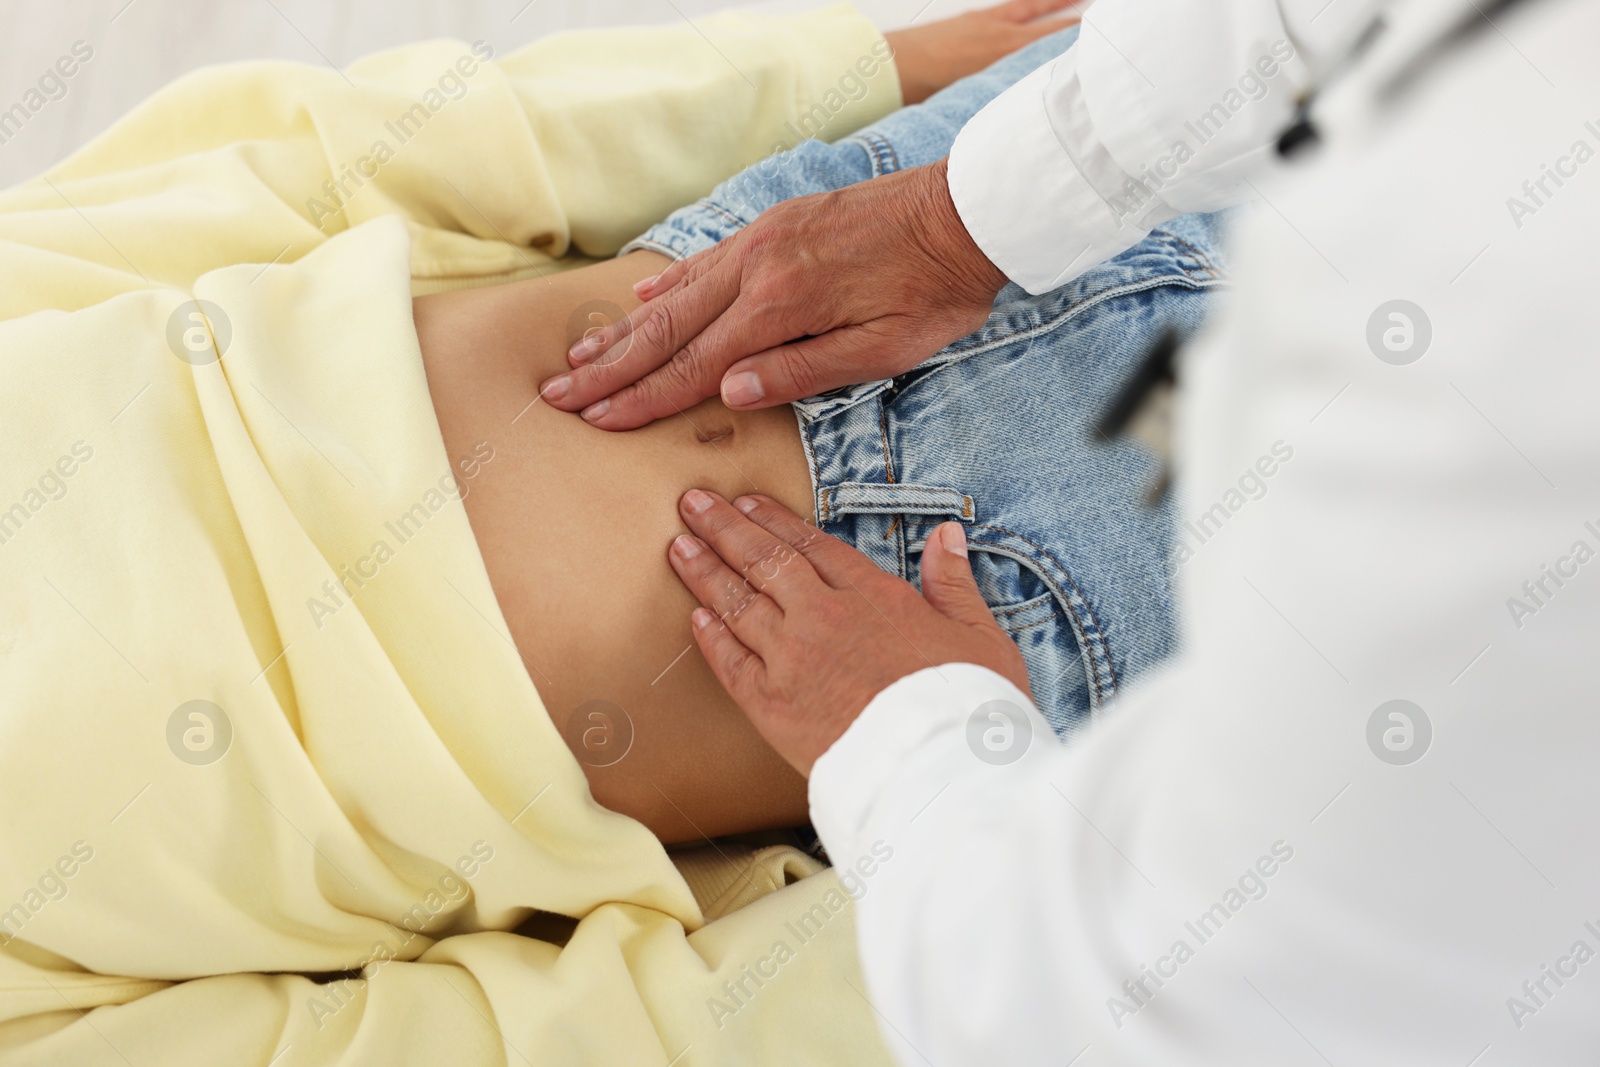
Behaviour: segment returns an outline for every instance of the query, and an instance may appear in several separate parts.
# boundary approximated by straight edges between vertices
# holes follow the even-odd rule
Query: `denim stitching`
[[[887,406],[879,394],[879,419],[880,435],[885,462],[885,472],[887,482],[892,483],[896,482],[888,437],[887,418]]]
[[[905,534],[905,525],[901,524],[899,528],[899,535],[896,539],[896,548],[899,561],[900,575],[902,579],[907,579],[909,572],[907,540]]]
[[[868,134],[865,138],[871,147],[873,158],[873,178],[882,177],[886,172],[886,157],[883,142],[881,138]]]
[[[864,132],[849,139],[860,145],[867,152],[873,179],[898,170],[898,159],[892,144],[880,135],[869,132]]]
[[[688,257],[685,253],[675,248],[652,239],[642,237],[630,242],[625,251],[644,250],[650,250],[666,256],[675,261],[680,261]]]
[[[730,222],[737,230],[745,227],[749,224],[737,215],[713,201],[707,199],[701,203],[706,209],[719,215]]]
[[[1064,606],[1072,621],[1077,624],[1077,630],[1084,635],[1084,646],[1080,652],[1080,657],[1086,660],[1095,692],[1097,704],[1104,704],[1106,700],[1105,687],[1102,680],[1097,656],[1090,646],[1089,629],[1068,596],[1060,588],[1052,576],[1047,573],[1042,573],[1038,576],[1052,588],[1059,603]],[[993,550],[1008,550],[1006,545],[987,542],[980,539],[975,539],[971,542],[975,545],[986,545]],[[1022,538],[1011,531],[1001,530],[1030,544],[1026,538]],[[1081,591],[1078,591],[1079,598],[1083,600]],[[1094,630],[1098,634],[1098,624]],[[1058,563],[1051,556],[1052,562]],[[1002,529],[996,527],[990,529]]]
[[[1052,622],[1056,619],[1062,617],[1061,612],[1058,610],[1052,612],[1050,617],[1013,629],[1009,628],[1004,624],[1000,624],[1002,629],[1009,634],[1017,634],[1025,632],[1029,630]]]
[[[1057,314],[1021,331],[1005,334],[990,341],[981,342],[970,349],[959,349],[960,341],[949,347],[969,355],[978,353],[999,345],[1027,339],[1050,332],[1080,314],[1108,301],[1171,285],[1198,290],[1206,286],[1187,275],[1165,274],[1133,282],[1109,286],[1063,307]]]
[[[837,509],[842,514],[885,514],[884,509],[897,509],[886,513],[907,516],[924,516],[929,508],[935,510],[942,516],[950,514],[949,505],[934,503],[904,502],[867,505],[845,505]],[[834,501],[844,488],[843,484],[830,486],[821,490],[822,507],[830,519],[835,509]],[[915,494],[929,492],[929,487],[893,484],[880,484],[866,487],[876,491],[895,491]],[[962,501],[958,515],[970,519],[973,508],[972,499],[964,494],[958,494]],[[806,441],[808,453],[811,453],[808,428]],[[851,488],[861,487],[863,483],[849,483]]]
[[[1185,244],[1176,235],[1163,231],[1152,231],[1148,236],[1157,240],[1164,246],[1163,251],[1175,261],[1174,266],[1191,279],[1198,280],[1204,278],[1219,279],[1218,273],[1208,265],[1194,262],[1195,257],[1185,253],[1193,251],[1192,247]]]
[[[1070,572],[1054,555],[1031,539],[1007,528],[995,525],[982,524],[973,526],[973,530],[992,530],[1012,536],[1033,548],[1038,554],[1050,560],[1060,571],[1088,613],[1095,637],[1103,652],[1110,677],[1111,693],[1115,693],[1118,684],[1108,636],[1100,625],[1088,598],[1072,578]],[[1086,637],[1090,631],[1069,598],[1048,573],[1039,573],[1041,578],[1056,591],[1058,603],[1068,611]],[[1100,676],[1099,656],[1085,646],[1086,657],[1093,679],[1098,703],[1102,705],[1106,702],[1106,692]],[[1005,549],[1004,545],[987,542],[977,539],[972,543],[996,549]]]
[[[1041,596],[1016,604],[993,609],[995,615],[1004,615],[1015,614],[1032,608],[1043,601],[1054,602],[1054,594],[1046,593]]]
[[[891,403],[935,377],[937,373],[995,349],[1047,335],[1079,315],[1110,300],[1168,286],[1201,292],[1227,284],[1225,280],[1200,280],[1185,274],[1163,274],[1136,282],[1110,286],[1063,308],[1053,317],[1042,322],[979,342],[970,341],[981,330],[948,346],[929,360],[936,360],[948,352],[948,358],[926,365],[926,372],[899,392]],[[839,407],[808,416],[811,421],[821,422],[839,416],[874,396],[851,399]]]
[[[935,491],[952,493],[960,497],[961,505],[956,514],[969,520],[973,514],[973,501],[970,495],[961,493],[957,490],[938,487],[892,483],[869,485],[862,483],[849,483],[852,488],[868,488],[875,492],[930,493]],[[889,503],[874,505],[856,505],[857,507],[884,508],[948,509],[946,505],[931,503],[923,504],[913,503]],[[828,487],[822,493],[829,498],[829,506],[831,511],[831,498],[839,493],[845,485],[841,484]],[[921,510],[913,512],[899,512],[903,514],[924,514]],[[879,511],[862,511],[861,514],[873,514]]]
[[[1070,570],[1063,565],[1051,552],[1027,537],[1007,528],[993,525],[980,525],[973,528],[996,530],[1017,538],[1032,547],[1041,555],[1050,560],[1059,568],[1066,581],[1078,598],[1082,600],[1099,642],[1103,648],[1107,663],[1107,668],[1111,675],[1111,686],[1114,693],[1118,683],[1112,658],[1109,638],[1104,629],[1099,623],[1089,599],[1071,576]],[[1076,617],[1076,609],[1068,602],[1067,607]]]
[[[806,419],[797,419],[802,435],[802,442],[806,450],[815,497],[814,505],[817,509],[819,527],[828,521],[828,509],[825,490],[819,491],[816,483],[820,476],[820,466],[817,459],[812,438],[812,427]]]
[[[1205,253],[1182,238],[1167,231],[1158,230],[1152,232],[1184,248],[1197,260],[1202,264],[1203,269],[1215,279],[1222,280],[1227,278],[1227,274],[1212,263]]]
[[[1106,289],[1082,301],[1070,305],[1054,318],[1020,331],[1009,333],[962,350],[960,341],[945,350],[953,353],[952,358],[929,368],[925,374],[902,390],[899,396],[904,396],[933,378],[940,372],[995,349],[1043,336],[1054,331],[1083,312],[1111,299],[1168,286],[1174,286],[1199,291],[1214,287],[1215,283],[1201,283],[1184,275],[1164,275],[1138,283]]]
[[[916,493],[921,492],[946,492],[953,493],[966,499],[967,495],[946,487],[931,486],[901,483],[887,483],[875,484],[856,482],[851,482],[850,485],[879,490]]]
[[[997,623],[1009,633],[1019,633],[1063,617],[1057,598],[1053,592],[1047,592],[1042,595],[1021,603],[997,608],[991,608],[991,612],[996,618]],[[1013,629],[1010,624],[1002,620],[1027,612],[1036,610],[1048,604],[1051,613],[1043,619]]]
[[[1097,655],[1089,645],[1089,638],[1083,651],[1090,670],[1098,704],[1106,703],[1106,689],[1102,679]],[[1088,638],[1090,630],[1078,612],[1077,608],[1058,586],[1052,575],[1045,573],[1039,576],[1056,591],[1058,601],[1078,624],[1078,628]],[[1060,567],[1070,586],[1083,602],[1093,625],[1093,632],[1100,643],[1105,644],[1105,636],[1093,614],[1092,608],[1065,568]],[[974,529],[992,529],[1016,537],[1050,559],[1057,567],[1061,566],[1058,560],[1029,539],[1003,527],[989,526],[979,526]],[[973,543],[998,549],[1006,546],[987,542],[979,538]],[[1116,683],[1114,672],[1110,683],[1114,693]],[[1107,667],[1111,667],[1108,647],[1106,651]]]
[[[901,166],[897,152],[892,143],[884,138],[883,143],[892,163],[892,169],[888,172],[895,173],[901,171]]]

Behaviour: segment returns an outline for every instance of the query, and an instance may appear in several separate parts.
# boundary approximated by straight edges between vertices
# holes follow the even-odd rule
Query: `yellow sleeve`
[[[433,415],[410,308],[417,280],[466,283],[551,268],[568,251],[599,255],[785,138],[785,124],[822,105],[831,136],[897,105],[893,70],[835,111],[829,92],[880,40],[848,6],[791,19],[728,16],[662,30],[567,35],[496,62],[448,41],[408,48],[336,70],[259,63],[202,70],[167,89],[48,175],[0,195],[0,577],[0,813],[0,909],[0,1064],[392,1065],[886,1063],[857,968],[849,895],[831,872],[801,879],[710,922],[659,843],[641,825],[596,805],[505,631]],[[512,933],[538,914],[581,918],[569,938]]]
[[[405,226],[381,217],[330,240],[292,264],[224,266],[194,282],[210,347],[178,342],[196,306],[176,290],[139,290],[73,313],[40,313],[0,323],[0,484],[16,487],[0,503],[0,811],[26,814],[0,823],[0,1064],[236,1064],[246,1067],[610,1064],[704,1067],[776,1062],[886,1064],[857,964],[850,896],[866,889],[831,872],[766,872],[763,895],[724,915],[726,897],[758,879],[734,878],[708,909],[643,825],[597,805],[506,631],[434,420],[413,323]],[[526,924],[551,915],[578,919],[570,934]]]
[[[606,904],[581,922],[565,948],[509,933],[464,934],[442,940],[415,961],[374,959],[360,975],[229,974],[174,983],[90,975],[19,941],[0,953],[0,1061],[10,1067],[124,1067],[146,1063],[172,1067],[438,1067],[592,1067],[624,1063],[630,1067],[735,1067],[771,1063],[890,1067],[855,961],[853,914],[835,903],[845,897],[831,871],[790,886],[690,935],[656,911]]]
[[[167,87],[52,172],[0,195],[0,260],[21,283],[0,292],[0,318],[94,303],[121,292],[158,285],[185,289],[204,271],[236,263],[293,262],[333,235],[380,215],[399,214],[412,226],[412,273],[423,289],[531,274],[572,253],[600,258],[732,174],[813,130],[835,139],[900,107],[898,80],[883,37],[851,4],[781,18],[732,12],[666,27],[557,34],[500,59],[482,42],[433,41],[362,59],[345,71],[283,62],[237,64],[199,70]]]

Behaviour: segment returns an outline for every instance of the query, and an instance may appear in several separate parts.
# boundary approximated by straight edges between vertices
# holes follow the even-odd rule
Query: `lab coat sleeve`
[[[1572,236],[1600,228],[1596,187],[1570,183],[1519,231],[1501,209],[1504,195],[1580,122],[1552,107],[1526,56],[1589,101],[1600,100],[1600,77],[1585,48],[1600,30],[1600,8],[1578,4],[1526,7],[1502,38],[1486,26],[1397,103],[1383,100],[1383,54],[1328,96],[1322,157],[1265,191],[1273,207],[1249,213],[1234,232],[1236,289],[1183,358],[1172,566],[1185,615],[1182,657],[1125,685],[1102,719],[1060,745],[1009,683],[972,665],[930,667],[883,690],[812,769],[812,818],[840,873],[855,885],[863,978],[882,1030],[904,1064],[1117,1064],[1592,1064],[1600,1025],[1600,859],[1591,825],[1600,805],[1600,718],[1593,714],[1600,602],[1597,430],[1592,412],[1600,371],[1591,358],[1596,267]],[[1379,329],[1427,321],[1435,347],[1401,368]],[[1413,180],[1447,157],[1454,169],[1423,196],[1395,196],[1397,175]],[[1427,11],[1395,9],[1395,40],[1432,40]],[[1270,486],[1214,535],[1190,528],[1227,512],[1270,472]],[[1404,291],[1411,320],[1386,302]]]
[[[962,219],[980,248],[1007,276],[1034,294],[1050,291],[1134,244],[1160,223],[1184,213],[1215,210],[1249,197],[1247,179],[1293,116],[1300,93],[1371,21],[1376,0],[1328,5],[1325,0],[1099,0],[1083,20],[1079,41],[1058,60],[1024,79],[973,119],[956,141],[949,158],[949,189]]]
[[[1506,1062],[1575,1063],[1593,1040],[1597,988],[1572,979],[1600,942],[1600,914],[1588,902],[1594,863],[1570,864],[1552,877],[1572,877],[1571,904],[1499,838],[1473,803],[1507,818],[1506,796],[1539,792],[1555,774],[1561,803],[1585,804],[1580,757],[1557,759],[1548,745],[1524,745],[1495,766],[1505,783],[1446,764],[1389,767],[1364,751],[1359,720],[1250,696],[1231,710],[1217,692],[1197,704],[1195,671],[1180,667],[1128,699],[1106,723],[1065,747],[1010,682],[971,665],[944,665],[907,677],[881,694],[815,767],[811,783],[812,818],[846,886],[858,893],[857,927],[865,989],[884,1038],[901,1064],[1120,1065],[1324,1062],[1414,1063],[1457,1054],[1464,1064],[1487,1046],[1528,1054]],[[1517,811],[1516,842],[1543,868],[1571,836],[1571,821],[1555,818],[1533,830]],[[996,743],[995,701],[1025,712]],[[1011,744],[1024,753],[1013,764],[991,763],[977,755]],[[1487,757],[1499,743],[1487,732],[1459,743]]]
[[[1043,804],[1038,792],[1060,747],[1027,696],[995,673],[969,664],[947,664],[910,675],[881,693],[814,768],[810,785],[812,820],[837,869],[853,873],[862,890],[857,906],[863,973],[884,1036],[902,1063],[1062,1063],[1079,1047],[1060,1009],[1027,1010],[1018,1000],[1052,1000],[1085,955],[1057,939],[1067,932],[1050,929],[1049,916],[1062,905],[1060,866],[1076,847],[1072,808],[1060,798]],[[1010,730],[995,747],[1014,745],[1025,754],[1011,767],[983,762],[968,743],[969,723],[974,721],[975,745],[984,746],[983,730]],[[997,705],[1010,711],[1009,725],[988,714]]]

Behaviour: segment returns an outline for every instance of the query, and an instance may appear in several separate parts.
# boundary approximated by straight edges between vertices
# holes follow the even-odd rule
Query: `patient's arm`
[[[945,19],[888,32],[884,35],[894,53],[903,100],[907,104],[920,103],[938,91],[963,78],[976,74],[992,63],[1038,39],[1080,22],[1077,14],[1047,18],[1069,8],[1075,8],[1080,0],[1009,0],[994,6],[963,13]]]
[[[713,400],[636,432],[613,435],[538,401],[537,383],[565,366],[566,349],[599,317],[608,321],[637,305],[631,284],[660,271],[667,259],[650,251],[544,279],[417,298],[415,318],[430,389],[449,456],[467,465],[465,506],[510,632],[558,729],[591,700],[620,707],[633,728],[631,746],[614,764],[627,729],[615,711],[568,731],[599,803],[640,819],[666,841],[804,823],[807,816],[805,783],[759,736],[718,684],[690,638],[689,616],[695,605],[669,567],[665,549],[682,527],[676,513],[678,496],[695,485],[715,489],[730,497],[758,489],[809,516],[812,512],[809,477],[794,416],[789,408],[733,414]]]

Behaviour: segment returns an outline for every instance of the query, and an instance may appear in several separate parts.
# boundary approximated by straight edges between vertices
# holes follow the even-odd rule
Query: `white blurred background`
[[[13,106],[80,39],[93,48],[93,59],[66,82],[67,94],[44,107],[0,146],[0,188],[34,176],[80,147],[161,86],[196,67],[245,59],[282,59],[341,66],[365,54],[424,39],[442,37],[488,41],[500,55],[558,30],[631,24],[679,24],[734,5],[727,0],[59,0],[0,0],[0,111]],[[884,30],[946,17],[994,0],[857,0],[857,6]],[[742,6],[771,12],[822,7],[827,0],[760,0]]]

